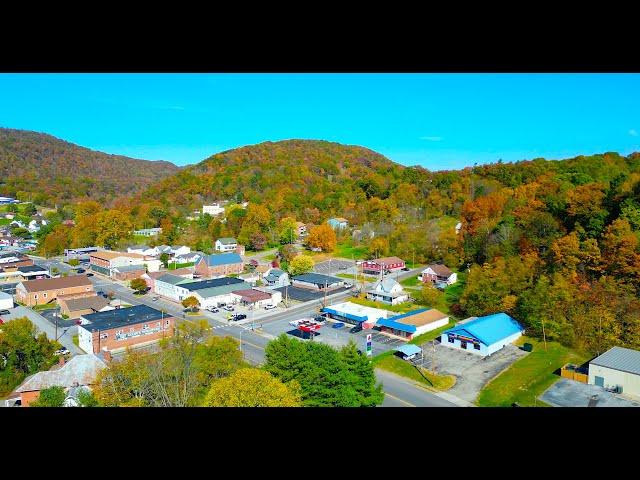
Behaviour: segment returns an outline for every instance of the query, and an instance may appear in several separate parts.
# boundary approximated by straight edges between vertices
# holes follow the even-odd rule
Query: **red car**
[[[0,317],[0,324],[1,326],[4,322]]]
[[[80,320],[76,320],[75,324],[77,325],[81,325],[82,323],[82,321]]]

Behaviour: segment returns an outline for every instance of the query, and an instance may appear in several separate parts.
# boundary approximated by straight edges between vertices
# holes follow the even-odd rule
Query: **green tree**
[[[225,407],[291,407],[300,406],[300,395],[298,389],[294,388],[295,382],[290,382],[289,386],[274,377],[268,372],[253,368],[245,368],[238,370],[226,378],[214,381],[204,401],[204,406]]]
[[[310,257],[306,255],[299,255],[294,257],[289,264],[289,273],[293,276],[302,274],[307,273],[312,271],[315,264],[314,260]]]
[[[350,382],[355,390],[360,406],[376,406],[380,404],[384,401],[384,395],[381,384],[376,384],[375,372],[371,362],[367,357],[358,353],[355,343],[351,339],[348,344],[341,349],[340,353],[346,364],[346,368],[350,375]]]
[[[285,217],[280,220],[279,227],[280,242],[284,244],[289,244],[294,243],[297,237],[296,230],[297,232],[297,226],[295,218],[289,217]]]
[[[84,389],[82,389],[79,393],[77,398],[78,402],[81,407],[95,407],[100,406],[98,402],[91,391]]]
[[[161,262],[165,268],[168,268],[168,262],[170,258],[170,255],[165,252],[163,252],[160,256],[159,258]]]
[[[37,407],[62,407],[66,396],[64,387],[59,386],[54,386],[42,389],[36,401],[30,403],[30,406]]]
[[[78,259],[73,258],[68,261],[68,263],[70,266],[74,266],[74,267],[79,265],[79,263],[80,263]]]
[[[36,214],[37,210],[36,206],[32,203],[28,203],[22,206],[23,215],[28,216],[32,216]]]

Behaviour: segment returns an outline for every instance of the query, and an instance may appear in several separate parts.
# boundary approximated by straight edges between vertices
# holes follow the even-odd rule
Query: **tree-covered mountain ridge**
[[[142,190],[164,178],[177,172],[180,168],[168,161],[158,161],[142,160],[95,151],[60,139],[48,134],[32,131],[4,128],[0,128],[0,195],[17,196],[43,204],[65,203],[88,197],[100,201],[108,201],[120,195],[128,195]]]

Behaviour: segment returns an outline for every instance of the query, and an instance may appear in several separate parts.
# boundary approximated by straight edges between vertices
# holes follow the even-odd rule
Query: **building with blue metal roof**
[[[382,318],[377,321],[376,325],[381,332],[390,334],[408,340],[410,340],[417,336],[436,329],[446,326],[449,322],[449,316],[435,309],[422,308],[387,318]]]
[[[525,329],[521,324],[506,313],[498,313],[480,317],[472,317],[443,332],[441,336],[441,344],[449,347],[467,351],[471,353],[487,356],[499,350],[508,344],[512,343],[523,334]]]

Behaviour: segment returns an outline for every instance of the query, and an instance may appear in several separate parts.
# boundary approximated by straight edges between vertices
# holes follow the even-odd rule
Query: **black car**
[[[237,321],[242,320],[247,318],[247,315],[245,314],[234,314],[231,319],[234,321]]]
[[[357,325],[350,329],[350,333],[357,333],[363,330],[361,325]]]
[[[91,277],[95,275],[92,273],[87,273],[86,275],[87,277]]]
[[[10,314],[10,311],[8,310],[0,310],[0,315],[6,315]]]
[[[79,274],[85,273],[86,271],[85,269],[79,268],[81,269],[77,269],[76,272]]]

